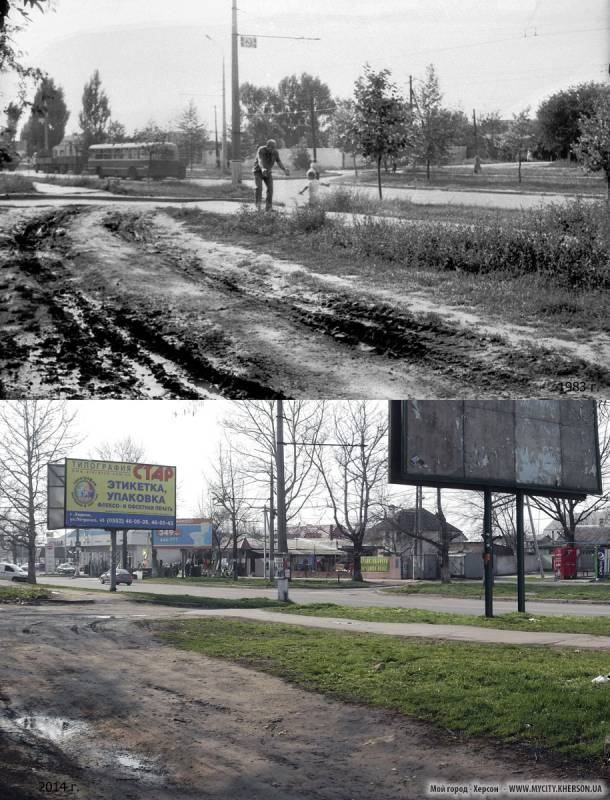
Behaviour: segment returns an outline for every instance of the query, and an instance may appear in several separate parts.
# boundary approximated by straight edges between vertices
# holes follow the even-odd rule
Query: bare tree
[[[143,461],[145,457],[145,449],[143,444],[135,441],[128,435],[122,439],[112,442],[105,442],[98,446],[94,451],[95,455],[102,460],[127,462],[130,463],[139,463]],[[128,552],[127,543],[127,537],[128,529],[123,529],[123,534],[121,552],[121,564],[122,568],[127,569]],[[149,535],[151,552],[152,572],[154,578],[158,575],[157,552],[153,545],[153,531]]]
[[[561,525],[566,543],[573,545],[575,541],[576,527],[583,524],[597,511],[607,508],[610,502],[610,401],[604,400],[597,400],[601,472],[603,484],[606,488],[599,497],[584,500],[532,497],[531,501],[535,506]]]
[[[46,516],[46,490],[47,464],[64,457],[77,442],[71,430],[76,414],[69,411],[65,401],[20,400],[15,401],[4,401],[0,406],[0,493],[4,501],[0,509],[0,526],[8,539],[18,544],[22,544],[28,549],[28,582],[36,584],[36,559],[37,537],[41,532]]]
[[[314,449],[320,441],[326,403],[322,401],[284,400],[284,436],[285,502],[287,522],[297,517],[318,489],[319,475],[314,468]],[[260,401],[243,401],[234,403],[232,416],[223,420],[223,426],[238,437],[231,440],[233,449],[242,459],[244,473],[264,488],[263,497],[267,494],[270,464],[276,462],[277,446],[276,413],[275,400]]]
[[[216,574],[220,574],[222,565],[222,560],[225,556],[231,543],[231,522],[230,515],[215,499],[214,492],[210,489],[207,496],[201,499],[198,512],[200,516],[210,520],[212,533],[212,561],[214,570]]]
[[[246,496],[244,473],[239,463],[240,456],[231,447],[225,448],[220,445],[213,478],[210,484],[210,491],[214,504],[227,514],[230,525],[232,544],[233,579],[238,580],[238,534],[245,521],[249,507]]]
[[[351,541],[353,548],[353,579],[362,582],[361,558],[366,537],[373,525],[377,523],[383,515],[385,489],[387,481],[387,417],[365,401],[351,401],[334,405],[332,425],[328,433],[333,440],[322,443],[313,451],[316,465],[329,499],[329,504],[339,533]]]

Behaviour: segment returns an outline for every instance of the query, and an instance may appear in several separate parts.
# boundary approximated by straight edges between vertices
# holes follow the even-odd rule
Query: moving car
[[[0,562],[0,579],[16,582],[27,582],[27,572],[17,565],[7,562]]]
[[[133,576],[128,570],[120,568],[116,568],[116,584],[124,583],[131,586],[133,580]],[[110,583],[111,578],[110,571],[108,571],[100,575],[100,581],[103,585],[107,582]]]

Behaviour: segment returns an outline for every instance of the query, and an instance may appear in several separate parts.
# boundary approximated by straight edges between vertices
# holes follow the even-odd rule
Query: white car
[[[7,562],[0,562],[0,580],[7,580],[15,582],[26,582],[28,577],[27,572],[17,565]]]

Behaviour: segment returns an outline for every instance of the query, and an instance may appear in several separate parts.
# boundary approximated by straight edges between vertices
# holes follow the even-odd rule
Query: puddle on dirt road
[[[30,731],[36,735],[47,739],[53,743],[60,745],[74,735],[85,732],[87,726],[83,723],[56,717],[38,715],[36,716],[26,716],[15,719],[15,725],[23,729]]]
[[[18,736],[20,732],[26,732],[39,740],[50,743],[75,762],[81,769],[110,770],[114,779],[141,781],[150,785],[160,785],[166,782],[167,770],[163,768],[153,759],[129,752],[123,748],[113,747],[107,736],[97,736],[94,726],[81,720],[41,714],[31,714],[10,718],[0,715],[0,729],[12,736]]]

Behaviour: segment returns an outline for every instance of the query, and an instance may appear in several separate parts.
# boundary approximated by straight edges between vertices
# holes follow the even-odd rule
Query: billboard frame
[[[412,401],[398,400],[389,400],[389,419],[388,442],[389,449],[388,470],[388,482],[394,484],[425,486],[433,488],[480,491],[487,489],[498,493],[513,494],[518,491],[522,491],[529,496],[538,496],[572,500],[583,500],[590,494],[599,495],[603,493],[599,444],[597,410],[594,399],[590,401],[593,405],[593,415],[596,444],[595,453],[597,476],[597,486],[595,491],[585,492],[551,489],[547,486],[532,484],[517,484],[507,481],[464,478],[434,478],[423,476],[410,475],[405,472],[403,456],[406,451],[407,426],[403,416],[403,404]],[[443,400],[434,401],[442,404]],[[505,402],[514,402],[512,399]]]

